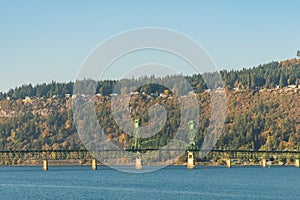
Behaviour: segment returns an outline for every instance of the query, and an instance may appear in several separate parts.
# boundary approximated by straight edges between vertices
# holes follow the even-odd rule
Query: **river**
[[[188,170],[185,166],[171,166],[155,171],[148,173],[127,173],[115,170],[107,167],[101,166],[96,171],[92,171],[89,167],[61,167],[49,166],[49,171],[42,171],[40,167],[0,167],[0,199],[109,199],[133,199],[144,200],[161,199],[165,200],[184,199],[190,200],[195,199],[299,199],[300,195],[300,168],[290,167],[273,167],[269,168],[253,167],[235,167],[228,169],[224,167],[210,167],[207,169],[201,165],[192,170]]]

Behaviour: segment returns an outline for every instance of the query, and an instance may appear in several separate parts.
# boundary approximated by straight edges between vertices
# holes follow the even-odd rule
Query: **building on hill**
[[[30,97],[28,96],[27,95],[23,101],[25,103],[32,103],[32,101]]]

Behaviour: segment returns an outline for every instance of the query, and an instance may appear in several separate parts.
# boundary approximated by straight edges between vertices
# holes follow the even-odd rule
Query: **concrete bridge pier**
[[[296,159],[295,160],[295,167],[299,168],[300,166],[300,159],[298,158]]]
[[[135,168],[138,169],[142,169],[142,160],[141,153],[138,151],[137,150],[136,159]]]
[[[187,168],[189,169],[193,169],[195,166],[195,162],[194,155],[192,151],[188,151],[188,153],[187,151],[188,155]]]
[[[44,171],[48,171],[48,161],[49,160],[45,159],[43,161],[43,169]]]
[[[97,170],[97,160],[98,159],[94,158],[92,160],[92,170]]]
[[[231,159],[230,158],[226,158],[225,163],[226,161],[226,166],[227,168],[231,168],[232,164],[231,163]]]
[[[268,167],[267,166],[267,161],[264,157],[261,161],[261,166],[264,168]]]

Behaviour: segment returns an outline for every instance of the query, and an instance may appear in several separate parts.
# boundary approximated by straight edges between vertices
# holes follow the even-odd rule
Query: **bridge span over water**
[[[115,165],[121,165],[133,163],[137,169],[141,169],[142,165],[161,164],[163,163],[155,163],[155,159],[160,160],[159,157],[163,157],[167,160],[170,155],[175,152],[183,152],[181,156],[176,160],[169,160],[167,164],[186,164],[188,168],[193,169],[196,164],[211,165],[224,165],[229,168],[233,165],[261,165],[263,168],[274,164],[281,165],[295,165],[296,167],[300,167],[300,151],[294,151],[274,150],[270,151],[264,150],[216,150],[218,149],[209,150],[181,149],[161,149],[150,148],[146,149],[137,149],[115,150],[93,150],[89,151],[85,149],[57,150],[0,150],[0,165],[28,165],[32,164],[37,165],[42,165],[44,170],[48,170],[49,161],[51,163],[55,161],[79,161],[78,163],[91,165],[93,170],[97,169],[97,159],[99,164],[105,163],[106,160],[115,161]],[[150,157],[144,156],[148,152],[154,152]]]

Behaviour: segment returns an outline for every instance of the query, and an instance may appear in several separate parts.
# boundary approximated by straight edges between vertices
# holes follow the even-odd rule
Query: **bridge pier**
[[[98,159],[94,158],[92,160],[92,170],[97,170],[97,160]]]
[[[137,150],[136,159],[135,168],[138,169],[142,169],[142,160],[141,153],[138,151]]]
[[[268,167],[267,166],[267,161],[264,157],[261,161],[261,166],[264,168]]]
[[[188,153],[187,151],[188,155],[187,168],[189,169],[193,169],[195,166],[195,162],[194,155],[192,151],[188,151]]]
[[[295,159],[295,167],[299,168],[300,166],[300,159],[298,158],[299,159]]]
[[[226,158],[225,163],[226,161],[226,166],[227,168],[231,168],[232,164],[231,166],[231,159],[230,158]]]
[[[44,171],[48,171],[48,161],[49,160],[45,159],[43,161],[43,169]]]

